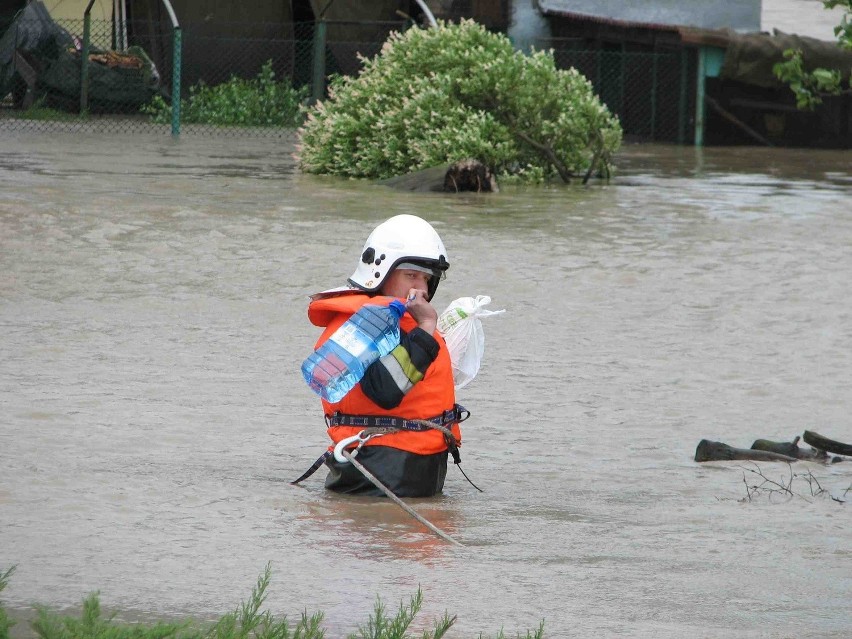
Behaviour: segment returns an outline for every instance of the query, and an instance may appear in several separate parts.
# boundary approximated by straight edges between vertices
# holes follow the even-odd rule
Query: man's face
[[[431,278],[429,274],[419,271],[407,269],[400,269],[398,268],[393,270],[386,279],[381,288],[381,293],[384,295],[404,299],[408,299],[411,289],[417,289],[428,295],[428,284]]]

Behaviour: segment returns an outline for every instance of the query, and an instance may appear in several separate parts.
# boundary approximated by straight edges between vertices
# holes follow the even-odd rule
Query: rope
[[[455,437],[450,429],[443,425],[438,424],[425,420],[408,420],[422,426],[432,428],[441,432],[447,437],[448,437],[457,445],[458,443],[455,438]]]
[[[428,426],[443,433],[448,444],[451,443],[455,446],[458,447],[458,442],[450,429],[443,425],[439,425],[425,420],[409,420],[423,426]],[[485,492],[480,488],[469,478],[461,467],[460,462],[456,460],[456,466],[468,482],[479,492]]]
[[[353,456],[346,450],[342,451],[343,456],[373,484],[398,505],[433,532],[443,539],[459,546],[464,546],[459,542],[435,526],[415,511],[385,486]]]

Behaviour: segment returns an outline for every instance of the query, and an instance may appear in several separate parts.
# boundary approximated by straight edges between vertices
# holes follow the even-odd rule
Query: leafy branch
[[[850,78],[850,89],[844,90],[842,86],[842,80],[844,73],[837,69],[816,68],[811,70],[807,69],[804,60],[804,55],[801,49],[786,49],[783,54],[786,61],[777,63],[773,67],[773,72],[777,78],[789,86],[796,98],[797,108],[804,110],[812,110],[822,102],[824,97],[852,93],[852,78]],[[852,50],[852,0],[823,0],[823,4],[826,9],[841,7],[846,8],[839,24],[833,30],[840,46],[847,50]]]

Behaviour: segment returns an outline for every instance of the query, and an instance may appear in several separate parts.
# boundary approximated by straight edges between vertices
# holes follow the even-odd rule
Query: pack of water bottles
[[[395,299],[387,306],[369,304],[362,307],[339,328],[303,362],[301,369],[304,379],[312,390],[329,402],[337,403],[360,381],[370,364],[391,352],[400,342],[399,322],[405,311],[405,305]]]

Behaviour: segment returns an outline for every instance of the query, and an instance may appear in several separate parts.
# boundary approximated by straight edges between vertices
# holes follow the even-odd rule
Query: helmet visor
[[[437,279],[442,279],[446,277],[446,272],[423,264],[419,264],[412,262],[403,261],[395,266],[395,269],[401,269],[412,270],[425,273]]]

